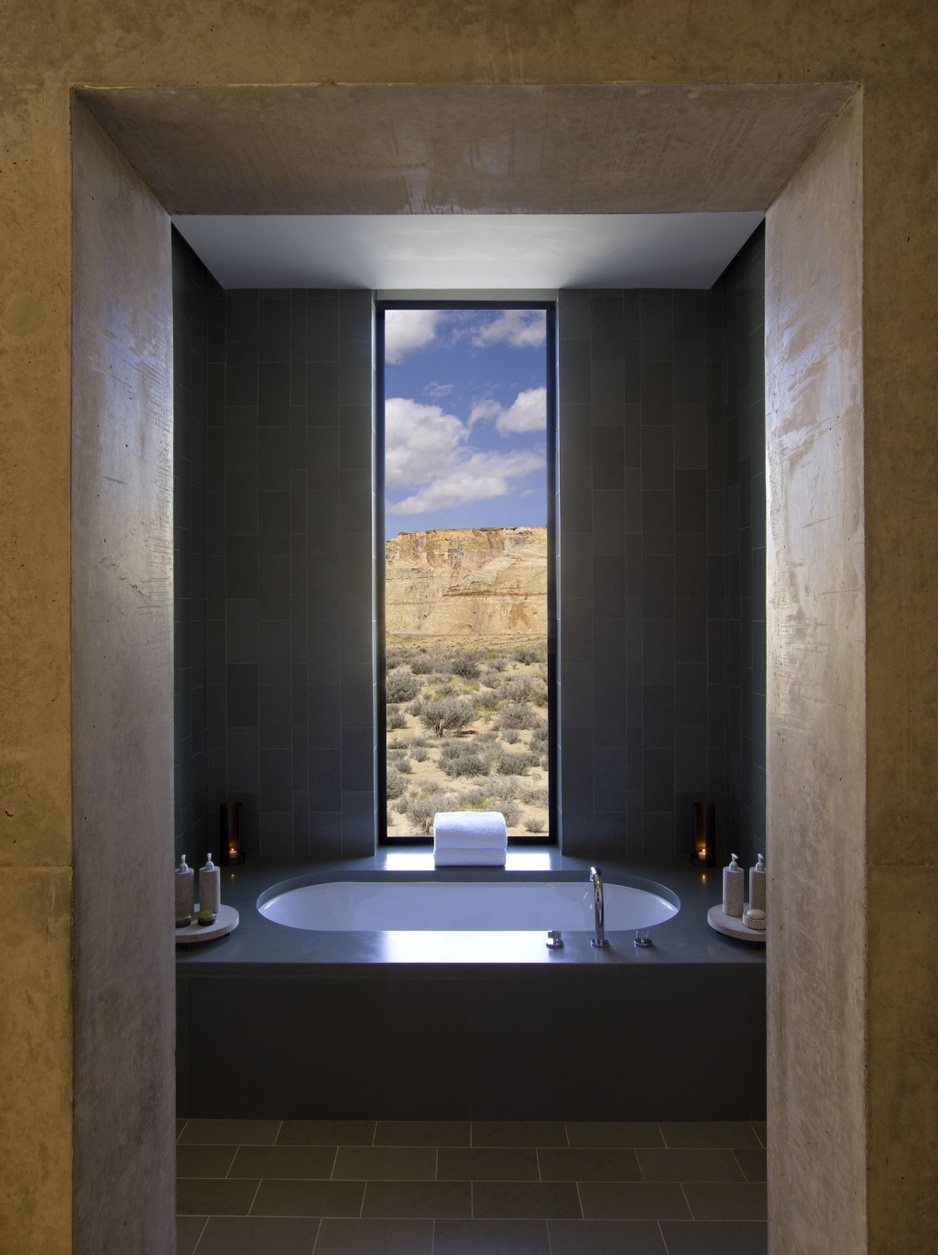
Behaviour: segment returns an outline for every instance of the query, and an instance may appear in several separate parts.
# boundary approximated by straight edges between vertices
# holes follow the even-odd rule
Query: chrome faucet
[[[598,948],[605,948],[609,946],[609,941],[605,938],[604,927],[604,905],[603,886],[601,868],[593,866],[591,870],[590,881],[593,888],[594,922],[594,937],[591,941],[592,946]]]

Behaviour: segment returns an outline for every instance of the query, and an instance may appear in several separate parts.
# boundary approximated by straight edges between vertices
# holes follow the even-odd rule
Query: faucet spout
[[[595,866],[591,868],[590,880],[593,891],[594,921],[594,936],[591,940],[591,945],[596,948],[608,948],[609,943],[605,936],[604,927],[604,904],[603,885],[601,869]]]

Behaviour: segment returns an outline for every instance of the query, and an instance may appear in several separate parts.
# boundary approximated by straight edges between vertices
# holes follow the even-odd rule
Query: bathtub
[[[396,882],[343,881],[301,885],[264,895],[257,908],[266,919],[292,928],[327,931],[403,931],[438,932],[593,931],[593,889],[581,879],[506,882],[432,880]],[[673,919],[681,907],[676,895],[661,886],[650,888],[606,882],[604,890],[606,932],[646,929]]]
[[[604,866],[608,950],[593,949],[588,867],[559,858],[548,868],[415,870],[419,855],[400,855],[402,871],[351,861],[307,867],[251,863],[223,874],[222,899],[239,909],[241,924],[229,937],[177,953],[177,1087],[179,1115],[212,1118],[317,1119],[670,1120],[761,1119],[765,1100],[765,955],[714,933],[706,923],[707,910],[719,897],[719,879],[675,861],[640,867]],[[654,944],[646,950],[633,945],[636,927],[650,927]],[[565,947],[548,949],[546,931],[561,928]],[[484,917],[488,903],[501,904],[508,917]],[[441,912],[416,919],[414,901]],[[535,884],[542,906],[528,906]]]

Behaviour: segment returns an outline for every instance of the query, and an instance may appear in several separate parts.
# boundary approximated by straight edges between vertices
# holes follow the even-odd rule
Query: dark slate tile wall
[[[723,810],[725,766],[723,332],[722,288],[710,291],[602,290],[561,292],[559,300],[560,390],[560,691],[562,840],[564,853],[598,858],[642,854],[690,854],[694,801],[710,800]]]
[[[209,773],[206,806],[214,824],[221,800],[241,801],[244,845],[267,855],[324,858],[373,852],[375,827],[372,631],[372,296],[365,290],[231,290],[214,301],[208,371],[216,407],[207,431],[206,557]]]
[[[759,227],[723,275],[724,302],[726,445],[727,801],[726,845],[751,864],[758,852],[765,854],[766,742],[765,736],[766,694],[765,534],[766,530],[764,336],[764,227]]]
[[[221,291],[214,279],[178,233],[173,231],[172,257],[174,337],[174,753],[175,855],[186,853],[193,864],[204,860],[206,836],[207,722],[205,680],[204,499],[204,459],[207,410],[206,367],[210,298]]]

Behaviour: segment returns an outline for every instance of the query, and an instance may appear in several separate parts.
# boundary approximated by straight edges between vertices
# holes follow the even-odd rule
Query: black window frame
[[[546,318],[546,369],[547,619],[548,751],[548,832],[527,837],[509,837],[509,846],[526,849],[559,846],[559,771],[558,572],[557,568],[558,512],[558,385],[557,300],[448,299],[443,295],[435,299],[375,299],[375,343],[374,501],[375,585],[374,589],[376,698],[375,721],[377,747],[375,773],[378,846],[396,849],[432,845],[432,837],[419,835],[389,837],[387,831],[387,746],[385,556],[385,312],[391,310],[543,310]]]

